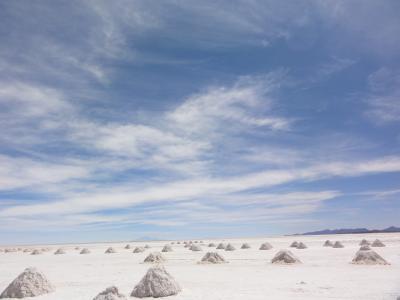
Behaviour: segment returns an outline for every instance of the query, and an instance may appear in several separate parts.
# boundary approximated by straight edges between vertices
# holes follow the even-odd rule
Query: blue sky
[[[360,227],[381,228],[399,224],[400,204],[400,2],[396,1],[172,1],[0,1],[0,243],[23,243],[120,240],[148,237],[169,239],[271,235],[341,227]]]

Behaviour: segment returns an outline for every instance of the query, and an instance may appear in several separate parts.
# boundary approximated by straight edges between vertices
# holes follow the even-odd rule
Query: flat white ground
[[[219,265],[202,265],[196,264],[207,251],[215,251],[214,248],[203,247],[202,252],[193,252],[180,245],[173,245],[174,252],[164,253],[168,260],[165,264],[166,269],[173,275],[183,288],[183,292],[168,299],[202,300],[229,299],[251,300],[256,299],[319,299],[360,299],[393,300],[400,296],[400,234],[369,234],[365,235],[347,235],[276,237],[260,239],[240,239],[224,240],[236,246],[237,250],[232,252],[217,250],[231,263]],[[35,298],[39,300],[89,300],[94,298],[99,292],[112,285],[117,286],[127,297],[151,265],[141,263],[150,251],[159,251],[168,242],[148,242],[152,248],[142,253],[136,254],[124,249],[125,243],[111,243],[78,245],[89,248],[93,253],[86,255],[81,255],[74,249],[76,245],[50,246],[52,251],[35,256],[20,252],[14,253],[0,253],[0,291],[4,290],[11,281],[27,267],[32,266],[41,270],[56,287],[56,292]],[[383,248],[373,248],[376,252],[392,264],[388,266],[367,266],[353,265],[349,263],[358,249],[358,243],[364,238],[371,240],[378,238],[387,245]],[[304,264],[291,266],[273,265],[269,261],[279,249],[290,249]],[[326,239],[343,241],[345,248],[335,249],[321,246]],[[294,240],[303,241],[309,248],[302,250],[289,248],[289,244]],[[257,250],[263,241],[269,241],[275,248],[265,251]],[[59,246],[67,250],[67,255],[52,255]],[[248,242],[253,248],[246,250],[240,250],[241,242]],[[114,254],[103,254],[110,245],[119,252]],[[129,243],[133,246],[142,246],[146,243]],[[206,244],[212,240],[203,240]],[[33,247],[40,248],[46,245]]]

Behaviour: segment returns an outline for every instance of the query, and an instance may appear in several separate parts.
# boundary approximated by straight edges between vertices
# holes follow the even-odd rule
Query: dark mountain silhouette
[[[352,234],[373,233],[383,233],[400,232],[400,227],[398,227],[393,226],[380,230],[374,229],[370,230],[366,228],[361,228],[341,229],[332,229],[334,230],[328,229],[318,231],[308,232],[300,234],[294,234],[297,235],[319,235],[340,234]]]

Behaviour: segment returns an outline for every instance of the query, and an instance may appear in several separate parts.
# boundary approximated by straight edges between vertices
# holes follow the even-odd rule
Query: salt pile
[[[151,253],[145,258],[144,263],[161,263],[167,260],[162,256],[162,254],[158,252],[154,252],[152,253]]]
[[[89,254],[90,252],[90,250],[86,248],[85,248],[81,250],[80,254]]]
[[[359,245],[362,246],[366,245],[370,245],[370,241],[369,243],[366,239],[363,239],[360,243]]]
[[[32,249],[24,249],[23,252],[25,253],[32,252]]]
[[[105,251],[106,254],[115,253],[116,253],[116,250],[114,248],[110,247]]]
[[[326,247],[332,247],[333,245],[333,244],[330,240],[326,240],[323,246]]]
[[[152,248],[147,244],[143,247],[147,249],[150,248]]]
[[[185,244],[184,248],[188,248],[192,246],[188,243],[186,244]]]
[[[252,247],[247,243],[243,243],[241,247],[241,249],[249,249]]]
[[[298,243],[297,249],[306,249],[307,247],[303,242],[299,242],[301,243]]]
[[[67,253],[61,248],[59,248],[54,254],[56,255],[65,254]]]
[[[49,293],[54,291],[53,287],[43,274],[34,268],[27,268],[6,288],[0,296],[0,298],[18,298],[33,297]]]
[[[209,242],[208,247],[216,247],[216,244],[214,243],[210,243]]]
[[[287,250],[282,250],[278,252],[271,261],[271,263],[276,264],[297,264],[302,262],[296,257],[294,255],[291,251]]]
[[[260,247],[259,250],[269,250],[273,248],[272,245],[271,245],[267,242],[263,243]]]
[[[370,245],[373,247],[385,247],[385,245],[378,239],[377,239]]]
[[[172,252],[173,251],[171,246],[167,244],[167,245],[164,246],[162,250],[162,252]]]
[[[362,246],[361,246],[359,250],[362,251],[366,251],[371,250],[370,246],[366,245]]]
[[[297,241],[296,241],[292,242],[292,244],[290,246],[290,247],[297,248],[299,244]]]
[[[190,250],[195,251],[202,251],[202,249],[200,245],[192,245],[190,248]]]
[[[128,244],[123,248],[127,249],[131,249],[131,246]]]
[[[343,244],[339,241],[336,241],[333,246],[333,248],[344,248]]]
[[[32,251],[31,254],[32,255],[39,255],[43,253],[41,252],[43,251],[39,250],[36,249]]]
[[[223,243],[219,243],[216,249],[225,249],[225,245]]]
[[[209,252],[202,258],[200,263],[207,263],[214,264],[227,263],[227,261],[217,252]]]
[[[353,264],[372,265],[388,265],[389,263],[378,254],[374,251],[370,250],[368,251],[358,251],[352,261]]]
[[[158,266],[149,269],[146,274],[138,284],[134,288],[131,294],[132,297],[142,298],[147,297],[151,297],[156,298],[161,297],[165,297],[178,294],[181,290],[180,286],[175,280],[163,267]]]
[[[133,253],[141,253],[145,251],[145,248],[143,247],[136,247],[133,251]]]
[[[236,249],[233,245],[229,243],[226,247],[225,250],[226,251],[235,251]]]
[[[125,295],[119,293],[118,288],[114,286],[108,288],[104,291],[98,294],[93,300],[125,300],[127,299]]]

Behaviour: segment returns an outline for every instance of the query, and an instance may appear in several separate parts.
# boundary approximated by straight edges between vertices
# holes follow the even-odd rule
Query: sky
[[[0,244],[57,243],[132,240],[145,238],[172,239],[263,236],[287,234],[331,228],[400,226],[400,2],[396,0],[232,1],[153,0],[81,1],[15,1],[0,1]]]

